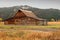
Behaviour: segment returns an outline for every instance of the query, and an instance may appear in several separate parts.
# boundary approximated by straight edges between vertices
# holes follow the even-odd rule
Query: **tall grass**
[[[37,29],[41,30],[40,29],[52,28],[56,29],[60,29],[60,22],[48,22],[48,25],[46,26],[28,26],[24,25],[26,26],[16,25],[0,25],[0,40],[60,40],[60,30],[56,31],[36,31],[36,28]],[[35,29],[35,30],[28,30],[29,29]],[[25,29],[27,29],[27,30],[23,30]],[[20,30],[21,28],[22,30]],[[2,30],[1,31],[1,29],[2,29]],[[11,29],[11,30],[10,31],[10,29]]]
[[[37,31],[39,32],[35,31],[30,31],[26,30],[28,31],[24,30],[23,31],[21,30],[19,31],[17,31],[13,32],[15,31],[12,32],[8,31],[10,32],[6,31],[0,32],[0,40],[60,40],[60,30],[58,31],[52,32],[54,31],[48,31],[50,32],[44,31]]]

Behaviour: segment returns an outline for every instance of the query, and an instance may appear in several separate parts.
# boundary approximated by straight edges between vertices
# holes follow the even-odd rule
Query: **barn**
[[[32,11],[24,10],[21,9],[19,10],[14,14],[13,15],[13,16],[9,18],[4,20],[4,24],[7,25],[47,25],[47,20],[46,19],[38,18]]]

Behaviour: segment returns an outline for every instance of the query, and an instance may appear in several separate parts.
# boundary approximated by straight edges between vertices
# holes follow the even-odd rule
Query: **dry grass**
[[[60,22],[48,22],[48,25],[60,25]]]
[[[7,32],[7,31],[0,32],[0,40],[60,40],[60,31],[53,32],[51,31],[46,32],[48,31],[37,31],[27,30],[29,31],[25,30],[16,31],[18,30],[15,31],[13,32],[14,31],[10,32],[11,31]]]
[[[21,28],[25,29],[24,28],[36,29],[45,28],[60,28],[59,25],[60,27],[60,22],[48,22],[48,25],[46,26],[33,26],[35,27],[31,26],[20,26],[8,25],[1,25],[0,28],[1,29],[3,30],[0,30],[0,40],[60,40],[60,30],[56,31],[44,31],[32,30],[20,30]],[[11,29],[13,30],[10,30]]]
[[[0,25],[4,25],[4,22],[0,22]]]

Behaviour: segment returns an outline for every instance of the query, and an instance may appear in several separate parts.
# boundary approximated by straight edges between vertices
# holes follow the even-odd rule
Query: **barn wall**
[[[25,18],[15,19],[15,24],[18,24],[21,25],[19,24],[24,25],[36,25],[36,20],[32,18],[26,17],[27,18],[23,17]]]
[[[40,20],[42,21],[39,21],[30,17],[24,17],[20,18],[13,18],[6,21],[3,23],[10,25],[10,24],[17,25],[45,25],[46,23],[47,22]]]
[[[11,19],[6,20],[5,19],[4,24],[14,24],[14,19],[12,17]]]

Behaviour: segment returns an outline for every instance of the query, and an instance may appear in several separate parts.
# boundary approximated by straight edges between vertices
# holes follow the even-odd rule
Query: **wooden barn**
[[[9,25],[47,25],[47,23],[46,19],[39,18],[31,11],[24,10],[20,9],[22,10],[18,10],[12,17],[5,20],[4,19],[4,24]]]

